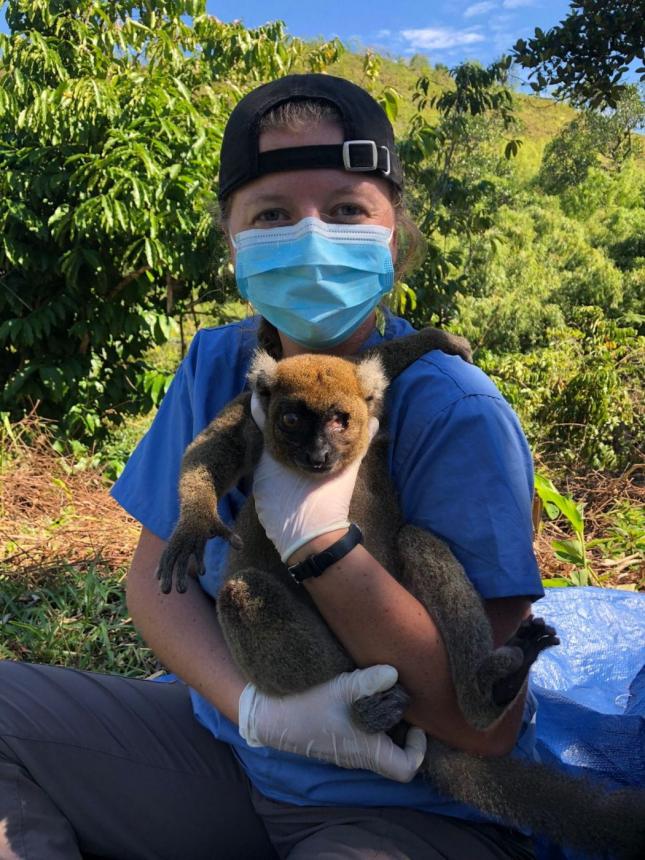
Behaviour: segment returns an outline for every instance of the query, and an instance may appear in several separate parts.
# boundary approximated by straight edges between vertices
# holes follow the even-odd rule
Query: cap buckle
[[[388,146],[380,146],[379,149],[384,150],[386,158],[386,167],[383,171],[383,176],[388,176],[390,173],[391,167],[390,152]]]
[[[366,172],[373,171],[378,169],[378,157],[377,146],[373,140],[352,140],[343,142],[342,153],[342,157],[345,170],[357,172]],[[350,146],[370,146],[371,164],[365,164],[353,165]],[[365,155],[364,150],[361,155]],[[389,159],[389,151],[388,153],[388,161]]]

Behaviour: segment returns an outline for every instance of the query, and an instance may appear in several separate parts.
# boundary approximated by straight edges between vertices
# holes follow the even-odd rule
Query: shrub
[[[595,307],[577,308],[573,325],[551,331],[549,346],[525,356],[519,355],[496,356],[490,353],[481,354],[480,363],[491,375],[517,411],[530,438],[537,449],[564,463],[597,468],[619,468],[631,462],[645,431],[645,411],[642,396],[641,383],[645,369],[645,338],[638,336],[635,329],[605,317],[602,309]]]

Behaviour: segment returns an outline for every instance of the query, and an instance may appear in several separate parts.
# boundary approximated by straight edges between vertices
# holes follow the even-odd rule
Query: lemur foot
[[[541,651],[559,644],[560,641],[556,634],[555,628],[545,623],[544,619],[531,616],[522,622],[517,632],[508,642],[506,647],[517,648],[521,650],[523,657],[521,665],[514,671],[494,683],[492,688],[493,700],[497,705],[506,705],[513,701],[519,692],[533,663],[537,658]]]
[[[354,723],[365,732],[372,733],[387,731],[400,722],[403,714],[409,703],[410,697],[403,687],[397,683],[388,690],[358,699],[352,705],[352,718]]]
[[[217,598],[219,611],[225,615],[234,625],[261,625],[263,620],[272,620],[269,614],[264,612],[265,602],[262,596],[253,594],[247,582],[243,578],[239,577],[226,581],[220,591]]]
[[[498,683],[522,671],[524,656],[522,649],[510,643],[497,648],[489,654],[478,664],[476,674],[477,687],[486,701],[498,706],[494,698],[493,691]]]

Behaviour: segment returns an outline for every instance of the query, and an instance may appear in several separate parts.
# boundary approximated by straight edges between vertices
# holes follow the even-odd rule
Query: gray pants
[[[253,789],[228,746],[216,740],[194,720],[187,690],[183,684],[161,684],[40,665],[0,661],[0,860],[76,860],[101,857],[118,860],[273,860],[279,858],[334,860],[447,860],[528,860],[534,856],[528,839],[493,825],[471,825],[461,821],[404,809],[301,807],[270,801]]]

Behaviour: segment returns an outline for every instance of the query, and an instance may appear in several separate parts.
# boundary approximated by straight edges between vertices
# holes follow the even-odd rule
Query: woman
[[[438,795],[416,773],[425,749],[420,730],[411,730],[403,750],[384,736],[361,736],[347,720],[347,703],[369,691],[389,688],[398,676],[412,697],[406,720],[451,745],[480,755],[531,754],[531,704],[522,700],[488,733],[473,731],[458,710],[442,639],[422,607],[359,544],[304,587],[361,669],[298,696],[274,701],[247,684],[229,656],[212,607],[227,548],[217,539],[207,544],[206,573],[183,594],[161,595],[154,573],[177,516],[177,474],[184,447],[241,388],[257,339],[277,357],[318,350],[344,356],[412,329],[406,322],[386,314],[383,334],[375,326],[379,298],[392,286],[398,238],[410,227],[401,204],[402,175],[388,119],[372,97],[351,83],[328,75],[289,76],[254,90],[237,105],[225,130],[220,173],[222,224],[229,241],[240,291],[264,318],[198,332],[149,433],[136,450],[112,492],[144,526],[127,581],[128,608],[137,627],[158,658],[185,683],[155,684],[48,667],[4,664],[0,705],[0,821],[0,858],[100,856],[122,858],[283,857],[296,858],[516,858],[533,856],[528,838],[480,819],[474,812]],[[393,383],[390,394],[391,469],[406,520],[436,533],[448,542],[483,598],[498,644],[509,639],[542,591],[531,544],[532,466],[518,421],[489,380],[457,358],[432,352]],[[318,553],[344,537],[324,498],[313,513],[303,502],[303,523],[291,563]],[[268,534],[278,543],[288,508],[288,475],[281,474],[276,485],[255,492]],[[221,513],[231,521],[251,488],[245,482],[222,501]]]

